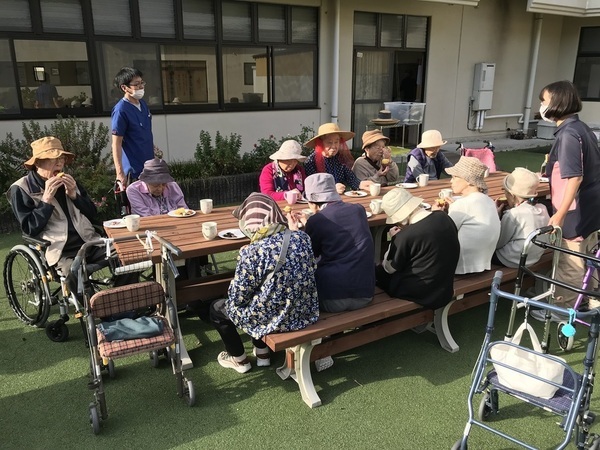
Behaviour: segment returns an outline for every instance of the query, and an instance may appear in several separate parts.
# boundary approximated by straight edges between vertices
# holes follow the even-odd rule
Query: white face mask
[[[131,94],[133,98],[139,100],[143,98],[145,91],[144,89],[140,89],[138,90],[133,90],[135,91]]]
[[[548,110],[549,106],[550,105],[546,106],[542,104],[540,106],[539,112],[542,119],[547,122],[554,123],[554,120],[550,119],[551,118],[546,117],[545,112]]]

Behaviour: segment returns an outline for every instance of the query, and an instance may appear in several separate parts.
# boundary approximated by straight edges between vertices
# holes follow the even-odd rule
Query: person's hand
[[[298,231],[301,227],[305,226],[304,225],[301,220],[298,213],[293,212],[289,212],[285,215],[288,221],[288,228],[292,231]]]
[[[562,228],[564,221],[565,217],[564,215],[557,212],[551,217],[547,225],[560,227]]]
[[[383,151],[382,158],[382,159],[386,159],[391,161],[392,157],[391,154],[391,150],[388,148],[390,147],[385,147]]]
[[[72,200],[75,200],[77,196],[76,185],[76,183],[74,179],[71,175],[65,173],[62,177],[62,180],[65,187],[67,196]]]
[[[123,189],[126,189],[127,185],[127,178],[126,174],[122,171],[117,171],[116,174],[116,180],[120,181],[122,183]]]
[[[447,212],[448,208],[448,204],[445,199],[436,199],[433,203],[432,207],[432,211],[442,211]]]
[[[401,231],[401,228],[397,226],[395,226],[391,228],[388,233],[389,233],[390,237],[392,238],[398,233]]]
[[[377,176],[385,176],[389,171],[390,167],[389,165],[385,165],[378,171],[376,172]]]
[[[336,189],[337,193],[341,195],[345,192],[346,188],[345,184],[341,183],[336,183]]]
[[[51,203],[52,199],[53,200],[58,189],[59,188],[64,185],[63,182],[62,177],[54,176],[46,180],[45,184],[44,193],[42,197],[42,201],[46,203]]]

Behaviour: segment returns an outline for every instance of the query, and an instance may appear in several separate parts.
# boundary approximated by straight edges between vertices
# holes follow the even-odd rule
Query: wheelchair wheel
[[[562,332],[562,328],[568,323],[564,322],[560,322],[557,327],[557,342],[560,348],[564,351],[568,351],[572,350],[574,343],[574,336],[568,336],[570,337],[565,336]]]
[[[59,320],[49,322],[46,324],[45,331],[47,336],[51,341],[56,342],[63,342],[67,340],[69,336],[69,330],[67,326],[62,319],[57,319]]]
[[[51,295],[48,281],[46,277],[46,272],[37,254],[31,249],[24,245],[15,245],[5,259],[3,275],[5,287],[10,306],[20,320],[29,325],[43,327],[50,313]]]
[[[91,402],[93,403],[90,403],[88,408],[89,414],[89,418],[92,429],[94,434],[97,435],[100,433],[100,420],[97,408],[95,403]]]

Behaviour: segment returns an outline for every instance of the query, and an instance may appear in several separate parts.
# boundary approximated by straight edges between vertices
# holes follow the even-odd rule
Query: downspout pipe
[[[340,43],[340,0],[335,0],[334,9],[334,34],[333,38],[332,79],[331,111],[331,123],[338,123],[338,99],[339,85]]]
[[[533,44],[530,65],[529,81],[528,82],[525,109],[524,107],[523,130],[525,135],[529,135],[529,123],[531,115],[531,107],[537,67],[543,20],[543,14],[535,14]]]

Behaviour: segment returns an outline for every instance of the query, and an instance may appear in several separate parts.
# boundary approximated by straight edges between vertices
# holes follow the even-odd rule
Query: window
[[[0,40],[0,114],[15,113],[19,112],[18,96],[16,88],[16,83],[14,75],[13,68],[8,40]]]
[[[68,41],[30,40],[15,40],[14,42],[21,97],[24,109],[47,109],[80,107],[87,97],[92,97],[87,51],[85,43]]]
[[[354,45],[368,47],[390,47],[395,48],[425,50],[427,42],[428,21],[427,17],[356,12],[354,18]]]
[[[264,104],[268,101],[269,81],[269,59],[266,47],[254,47],[250,48],[233,47],[223,49],[222,66],[223,64],[223,87],[225,103]],[[245,66],[247,64],[254,66],[253,75],[253,84],[250,86],[246,85]]]
[[[600,27],[585,27],[581,29],[580,40],[574,78],[574,83],[578,90],[582,100],[591,101],[600,101]]]
[[[83,34],[84,29],[81,5],[79,0],[41,0],[40,4],[42,15],[43,28],[44,32],[71,33]]]
[[[7,31],[31,31],[31,20],[28,0],[4,0],[2,3],[2,14],[0,14],[0,29]]]
[[[131,36],[131,17],[128,3],[121,0],[91,0],[94,29],[95,34],[100,35]],[[118,10],[118,14],[114,13]]]
[[[318,11],[316,8],[300,7],[292,7],[292,43],[301,44],[317,44],[317,29],[318,19],[317,15]]]
[[[138,0],[141,32],[141,35],[145,37],[175,37],[175,27],[174,6],[172,0]]]
[[[191,38],[215,40],[215,28],[214,5],[212,0],[183,0],[182,6],[183,8],[183,25],[185,38]]]
[[[298,50],[291,48],[274,49],[274,100],[276,104],[289,103],[315,102],[314,81],[315,77],[316,55],[314,51],[310,50]]]
[[[285,43],[286,38],[285,33],[285,10],[283,6],[258,4],[258,24],[259,42],[270,42]]]
[[[222,16],[223,40],[233,41],[252,42],[252,21],[250,13],[250,4],[242,2],[222,2]]]

